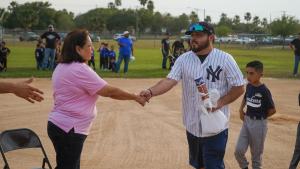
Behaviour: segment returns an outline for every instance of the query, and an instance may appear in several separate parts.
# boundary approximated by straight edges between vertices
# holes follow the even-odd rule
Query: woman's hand
[[[141,106],[145,106],[146,102],[147,102],[147,98],[143,97],[139,95],[136,95],[136,97],[135,101],[141,105]]]
[[[130,93],[123,90],[119,88],[111,86],[112,85],[107,85],[102,88],[102,89],[97,92],[98,95],[105,97],[109,97],[113,99],[120,100],[133,100],[140,104],[140,105],[144,106],[147,101],[147,98],[139,95]]]

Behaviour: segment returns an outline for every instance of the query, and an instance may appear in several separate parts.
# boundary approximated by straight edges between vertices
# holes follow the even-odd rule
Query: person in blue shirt
[[[108,57],[109,50],[108,49],[108,43],[101,43],[101,45],[99,49],[98,50],[99,54],[100,52],[100,70],[106,70],[108,68],[107,63],[107,61],[106,61]]]
[[[36,64],[37,70],[39,70],[43,68],[43,64],[44,54],[45,49],[42,41],[39,41],[37,45],[35,50],[35,54]]]
[[[238,140],[235,151],[235,155],[236,159],[239,164],[240,168],[244,169],[248,169],[249,162],[247,160],[245,155],[249,146],[251,151],[252,167],[254,169],[262,169],[262,157],[264,148],[264,144],[267,133],[267,119],[276,113],[275,105],[274,104],[271,93],[265,84],[261,83],[260,80],[263,74],[263,64],[259,61],[253,61],[248,63],[246,67],[246,72],[248,83],[246,88],[246,92],[243,99],[239,112],[240,112],[240,118],[243,122],[243,124]],[[248,108],[244,111],[245,106]]]
[[[130,58],[133,54],[133,43],[131,39],[129,37],[130,33],[127,31],[126,30],[123,34],[123,37],[122,37],[118,39],[119,51],[119,55],[118,60],[116,64],[116,72],[119,72],[121,64],[124,59],[124,73],[127,73],[128,71],[128,67],[130,59]]]
[[[114,50],[114,46],[112,45],[111,45],[109,53],[109,70],[112,70],[114,73],[116,66],[116,54]]]

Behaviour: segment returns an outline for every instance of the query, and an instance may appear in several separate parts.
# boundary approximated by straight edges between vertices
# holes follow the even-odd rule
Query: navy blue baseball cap
[[[197,22],[199,23],[194,23],[189,26],[188,31],[185,32],[186,35],[190,35],[194,32],[204,32],[210,34],[215,34],[215,32],[213,26],[206,22]]]

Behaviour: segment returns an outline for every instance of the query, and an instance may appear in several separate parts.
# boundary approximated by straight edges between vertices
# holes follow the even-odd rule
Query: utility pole
[[[136,35],[134,36],[138,36],[139,30],[138,25],[139,27],[139,22],[138,24],[139,20],[138,11],[138,6],[136,6],[136,10],[135,15],[136,13],[136,19],[135,32]]]
[[[204,8],[202,9],[198,8],[188,7],[188,8],[193,10],[197,13],[199,20],[201,20],[200,17],[199,13],[201,12],[199,11],[203,11],[203,22],[205,20],[206,16],[206,9]]]
[[[282,11],[283,16],[285,17],[286,15],[286,11]]]

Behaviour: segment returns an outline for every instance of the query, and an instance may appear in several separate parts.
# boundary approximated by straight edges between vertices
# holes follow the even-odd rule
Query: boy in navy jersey
[[[112,45],[111,45],[109,53],[109,70],[113,70],[111,71],[115,72],[116,64],[116,54],[114,50],[114,46]]]
[[[276,111],[272,97],[272,96],[268,88],[260,80],[263,75],[263,64],[259,61],[253,61],[248,63],[246,67],[246,71],[248,83],[246,88],[246,92],[243,99],[239,112],[240,112],[240,117],[243,122],[243,124],[238,141],[236,146],[235,153],[236,160],[238,161],[240,168],[244,169],[248,169],[249,162],[247,160],[245,155],[249,145],[250,147],[252,159],[252,169],[262,169],[262,156],[264,147],[264,143],[267,133],[267,118],[271,116],[276,113]],[[245,105],[247,108],[245,113],[244,109]]]
[[[39,70],[43,68],[43,62],[45,49],[42,41],[39,41],[37,45],[35,50],[35,54],[36,64],[37,70]]]

